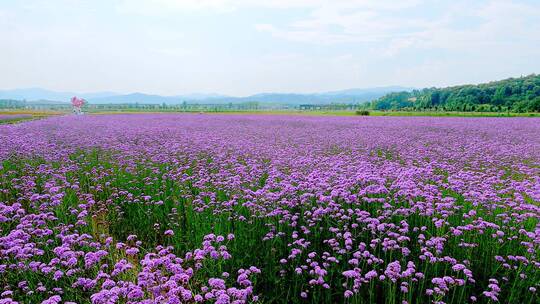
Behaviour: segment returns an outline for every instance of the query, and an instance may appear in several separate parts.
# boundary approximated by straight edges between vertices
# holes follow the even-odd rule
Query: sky
[[[167,95],[195,93],[217,93],[240,96],[264,92],[292,92],[303,93],[397,85],[417,88],[484,82],[540,72],[540,0],[398,0],[89,0],[0,0],[0,89],[39,87],[53,90],[82,92],[111,91],[122,93],[137,92]]]

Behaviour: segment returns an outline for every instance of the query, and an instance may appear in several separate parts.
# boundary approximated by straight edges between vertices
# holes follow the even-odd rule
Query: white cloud
[[[248,8],[267,8],[280,9],[303,8],[310,12],[308,16],[298,18],[288,24],[263,23],[254,25],[256,29],[262,33],[267,33],[276,38],[296,42],[325,45],[344,43],[363,43],[381,49],[380,53],[387,56],[394,56],[407,49],[426,48],[460,49],[472,45],[495,44],[503,42],[501,35],[507,36],[508,40],[514,40],[516,35],[527,35],[527,39],[534,39],[540,36],[538,16],[540,16],[539,7],[508,1],[491,0],[484,2],[457,1],[440,4],[438,15],[432,15],[428,12],[418,15],[413,13],[418,10],[422,10],[426,3],[421,0],[404,0],[400,1],[380,0],[122,0],[119,7],[123,12],[142,14],[171,14],[182,12],[226,13]],[[451,24],[464,15],[482,22],[479,26],[461,29],[453,29]],[[524,20],[537,20],[527,25]],[[408,10],[414,14],[403,13],[403,10]]]
[[[484,5],[458,2],[444,6],[440,16],[430,16],[425,14],[421,17],[390,13],[387,11],[406,8],[421,9],[419,1],[402,1],[398,5],[383,1],[339,1],[328,6],[325,1],[316,1],[320,5],[313,5],[310,17],[295,21],[285,26],[270,24],[260,24],[255,27],[260,31],[269,33],[274,37],[293,41],[317,44],[340,43],[359,43],[380,42],[385,50],[381,51],[388,55],[396,55],[402,50],[412,48],[432,48],[461,49],[475,45],[497,45],[515,41],[521,37],[528,43],[532,41],[537,42],[540,38],[540,7],[506,1],[489,1]],[[481,25],[460,29],[453,29],[451,24],[464,15],[479,21]]]
[[[396,37],[400,37],[409,32],[430,25],[428,21],[415,18],[393,17],[402,9],[409,9],[419,5],[422,1],[402,1],[398,2],[382,1],[352,1],[338,1],[334,2],[318,1],[319,5],[313,5],[309,17],[295,21],[285,26],[266,25],[257,27],[260,31],[266,31],[277,37],[293,41],[319,43],[360,42],[375,42]]]
[[[471,28],[461,29],[453,29],[449,24],[462,14],[454,11],[446,16],[446,21],[438,24],[434,24],[410,36],[410,39],[416,40],[415,47],[420,48],[438,48],[452,51],[489,52],[496,52],[502,49],[513,49],[513,52],[521,52],[533,49],[540,51],[540,19],[536,18],[540,15],[540,7],[514,3],[506,1],[490,1],[485,5],[469,11],[470,16],[479,21],[479,25]]]
[[[177,13],[181,11],[187,12],[200,11],[227,12],[235,9],[236,6],[229,0],[122,0],[116,8],[123,12],[147,15],[153,15]]]
[[[0,10],[0,35],[3,46],[0,50],[0,65],[5,72],[0,77],[1,87],[45,86],[52,89],[90,91],[94,90],[141,91],[169,94],[215,91],[231,94],[247,94],[265,91],[321,91],[352,87],[392,85],[429,86],[490,80],[540,71],[540,35],[540,6],[532,2],[487,0],[477,1],[460,0],[431,2],[415,0],[395,1],[337,0],[182,0],[27,0],[3,6]]]
[[[340,10],[357,9],[397,10],[413,6],[423,1],[420,0],[403,0],[399,1],[387,0],[121,0],[118,7],[121,11],[130,13],[147,14],[165,14],[182,12],[207,11],[220,13],[233,11],[239,9],[254,7],[284,9],[301,8],[310,9],[335,8]]]
[[[352,41],[351,37],[347,35],[335,34],[323,32],[316,31],[309,29],[302,30],[304,29],[285,30],[279,29],[273,25],[269,24],[255,24],[256,29],[262,32],[267,32],[276,38],[280,38],[292,41],[309,43],[320,44],[331,44],[335,43],[348,42]]]

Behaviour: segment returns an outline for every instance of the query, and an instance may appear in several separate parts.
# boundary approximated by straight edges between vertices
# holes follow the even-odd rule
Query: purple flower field
[[[17,120],[28,119],[32,118],[32,115],[28,114],[0,114],[0,121],[6,121]]]
[[[138,114],[130,115],[63,116],[0,126],[0,303],[398,303],[540,303],[540,118],[331,117],[315,116]]]

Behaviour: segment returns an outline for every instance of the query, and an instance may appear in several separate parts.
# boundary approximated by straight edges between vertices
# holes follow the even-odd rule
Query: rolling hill
[[[215,94],[193,94],[170,96],[166,96],[140,93],[120,94],[109,92],[83,93],[81,94],[74,92],[57,92],[39,88],[8,90],[0,91],[0,99],[33,100],[47,100],[68,102],[72,96],[79,96],[86,99],[92,104],[125,104],[129,103],[150,104],[179,104],[184,102],[206,104],[219,104],[253,102],[291,105],[308,104],[353,103],[362,103],[377,99],[388,93],[398,91],[408,91],[412,88],[390,86],[386,87],[359,89],[351,89],[339,91],[300,94],[292,93],[263,93],[242,97],[238,97]]]
[[[404,109],[419,110],[474,111],[493,111],[498,112],[502,111],[523,112],[540,112],[540,75],[532,74],[524,77],[512,78],[474,85],[464,85],[441,88],[428,88],[420,90],[397,92],[390,93],[370,103],[369,107],[376,110],[400,110]]]

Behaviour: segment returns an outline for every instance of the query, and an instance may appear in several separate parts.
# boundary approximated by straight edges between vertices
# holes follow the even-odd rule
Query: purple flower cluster
[[[365,301],[394,303],[539,302],[540,270],[540,119],[341,117],[143,114],[51,118],[0,127],[0,303],[247,303],[260,301],[281,303]]]

